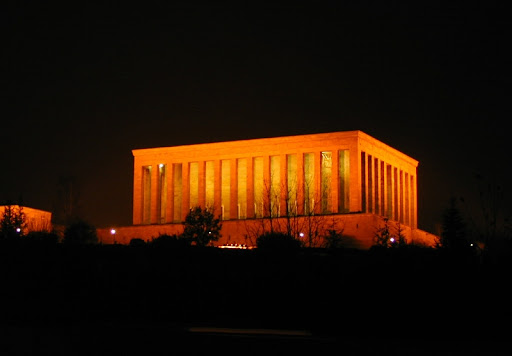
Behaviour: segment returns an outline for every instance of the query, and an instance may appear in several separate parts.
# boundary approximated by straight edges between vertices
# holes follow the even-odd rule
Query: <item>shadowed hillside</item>
[[[332,251],[307,249],[285,252],[187,247],[101,245],[77,246],[59,244],[37,245],[3,245],[0,254],[0,276],[3,289],[3,305],[1,318],[5,325],[59,327],[74,325],[94,325],[100,329],[108,325],[171,325],[180,326],[193,325],[225,327],[307,330],[314,335],[374,338],[393,337],[443,340],[468,333],[486,337],[501,330],[496,315],[505,320],[511,316],[510,295],[505,283],[505,263],[487,263],[473,255],[444,255],[437,250],[414,248],[361,251],[357,250]]]

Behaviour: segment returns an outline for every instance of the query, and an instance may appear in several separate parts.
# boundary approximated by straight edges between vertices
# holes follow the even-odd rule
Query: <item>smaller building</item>
[[[52,213],[47,211],[32,208],[24,206],[16,205],[10,205],[10,207],[14,209],[15,213],[21,210],[25,217],[25,231],[23,231],[24,234],[35,231],[43,231],[48,232],[52,231]],[[0,220],[1,220],[8,205],[0,205]]]

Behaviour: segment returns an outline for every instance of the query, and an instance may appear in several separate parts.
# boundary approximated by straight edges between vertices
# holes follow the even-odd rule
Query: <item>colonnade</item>
[[[311,152],[187,162],[165,162],[142,166],[140,180],[141,188],[140,211],[140,224],[159,224],[183,221],[190,208],[200,206],[211,209],[224,220],[316,214],[345,213],[350,212],[350,168],[349,149]],[[134,214],[134,224],[138,220]]]
[[[192,207],[199,206],[209,209],[224,220],[238,220],[273,217],[320,215],[355,213],[367,213],[380,215],[417,229],[417,161],[408,156],[360,131],[340,132],[213,143],[134,150],[133,225],[178,223],[183,221]]]
[[[415,228],[417,227],[417,203],[416,178],[414,173],[387,163],[381,159],[365,152],[361,152],[361,178],[362,212],[374,213],[399,222],[408,226]]]

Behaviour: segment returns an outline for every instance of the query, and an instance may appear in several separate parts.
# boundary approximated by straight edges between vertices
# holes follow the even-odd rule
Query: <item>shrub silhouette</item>
[[[94,226],[84,221],[80,220],[70,224],[65,230],[64,235],[63,243],[67,244],[80,245],[87,245],[94,244],[98,243],[98,239],[96,229]]]
[[[177,248],[189,246],[191,241],[188,239],[175,235],[162,234],[156,238],[151,241],[150,243],[152,246],[164,248]]]
[[[301,248],[301,242],[289,234],[277,232],[271,233],[266,233],[258,237],[256,242],[258,249],[266,250],[285,251],[293,251],[297,250]]]
[[[146,245],[145,241],[143,239],[139,238],[132,238],[129,243],[130,246],[142,246]]]
[[[42,231],[31,231],[26,234],[23,238],[26,242],[31,244],[46,245],[54,245],[58,243],[59,241],[59,237],[56,233],[52,232]]]
[[[331,230],[328,230],[324,238],[325,240],[324,247],[328,249],[333,249],[342,248],[343,246],[344,241],[344,237],[342,233],[337,231],[333,229],[329,229]]]
[[[220,232],[222,225],[219,218],[215,218],[213,212],[207,209],[203,209],[199,207],[192,208],[185,218],[184,225],[184,230],[181,237],[190,241],[198,246],[207,246],[212,241],[218,241],[221,236]]]

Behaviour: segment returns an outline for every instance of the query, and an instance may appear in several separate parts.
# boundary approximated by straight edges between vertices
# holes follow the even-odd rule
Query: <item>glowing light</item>
[[[160,165],[159,163],[159,168],[163,168],[164,166],[165,165],[161,163]]]
[[[219,246],[218,247],[218,248],[229,249],[253,249],[254,247],[243,244],[233,243],[235,244],[227,244]]]
[[[110,233],[113,235],[117,234],[116,233],[116,230],[115,229],[111,229]]]
[[[390,242],[393,243],[395,242],[395,240],[392,236],[392,238],[390,238]]]
[[[299,235],[299,237],[302,237],[300,238],[304,237],[304,233],[302,232],[300,232]]]
[[[20,233],[21,232],[21,228],[18,227],[16,230],[17,233]]]

